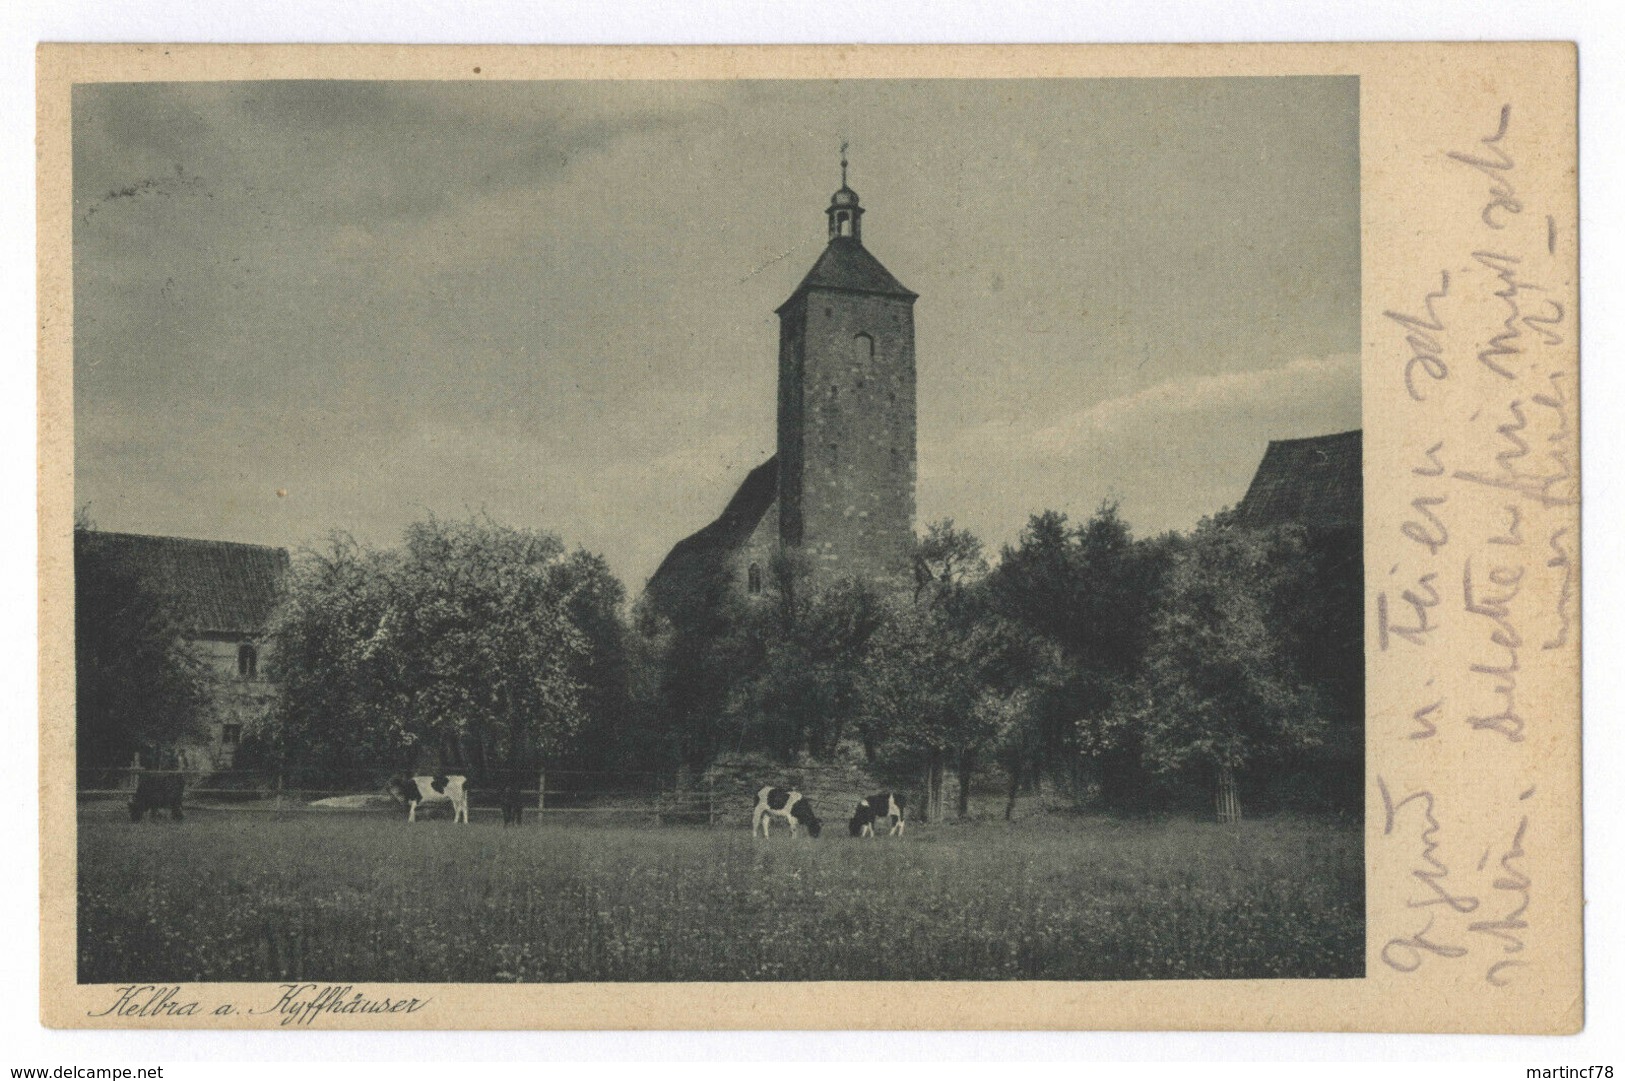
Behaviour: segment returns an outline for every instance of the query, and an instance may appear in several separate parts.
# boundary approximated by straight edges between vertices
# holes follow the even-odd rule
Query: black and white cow
[[[890,824],[888,835],[902,836],[904,832],[903,798],[891,792],[884,792],[869,797],[859,802],[849,823],[849,829],[852,837],[875,836],[874,826],[877,821],[884,821]]]
[[[397,776],[389,782],[388,791],[396,799],[407,804],[409,809],[408,822],[414,822],[416,809],[420,803],[427,804],[449,803],[453,811],[453,821],[468,822],[468,789],[466,776],[460,775],[424,775],[412,777]]]
[[[764,838],[768,835],[769,820],[772,815],[780,817],[788,821],[791,837],[795,836],[798,825],[805,825],[811,838],[820,837],[821,823],[814,812],[811,803],[799,792],[772,786],[765,786],[758,791],[752,818],[753,837],[759,827]]]
[[[161,809],[168,809],[173,819],[178,821],[182,819],[182,804],[184,789],[184,776],[179,773],[144,773],[139,775],[135,792],[129,804],[131,822],[139,821],[150,812],[155,813]]]

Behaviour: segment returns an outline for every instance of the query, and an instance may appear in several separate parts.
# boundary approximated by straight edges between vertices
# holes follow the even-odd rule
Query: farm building
[[[862,208],[858,194],[847,186],[843,159],[841,188],[830,198],[827,248],[777,312],[780,319],[777,454],[750,472],[719,518],[673,547],[647,585],[647,594],[658,607],[678,617],[715,598],[719,589],[754,595],[761,593],[771,571],[770,558],[777,549],[800,551],[814,580],[858,575],[877,581],[910,581],[914,529],[916,450],[916,374],[913,308],[917,295],[901,284],[862,243]]]
[[[213,669],[214,718],[208,743],[181,749],[194,768],[230,769],[243,736],[264,715],[277,690],[266,675],[267,655],[263,636],[290,564],[286,549],[242,543],[96,531],[93,536],[110,556],[139,571],[149,586],[163,600],[187,643]]]
[[[1362,431],[1353,431],[1308,438],[1271,441],[1237,513],[1242,524],[1253,527],[1265,527],[1295,522],[1315,530],[1361,529],[1363,524]]]
[[[1298,763],[1297,784],[1317,790],[1320,798],[1347,809],[1359,808],[1363,791],[1365,696],[1362,431],[1356,430],[1317,437],[1271,441],[1236,515],[1244,528],[1263,529],[1292,524],[1305,527],[1317,586],[1302,598],[1308,617],[1302,661],[1306,674],[1327,689],[1330,727],[1325,744]],[[1287,784],[1290,770],[1277,779]]]

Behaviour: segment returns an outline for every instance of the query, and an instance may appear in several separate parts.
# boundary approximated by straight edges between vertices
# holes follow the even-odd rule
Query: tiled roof
[[[1241,524],[1260,527],[1294,522],[1313,527],[1359,527],[1363,524],[1362,431],[1354,431],[1301,439],[1271,441],[1237,513]]]
[[[792,295],[791,299],[811,289],[826,289],[914,298],[918,295],[906,288],[858,241],[849,237],[837,237],[831,241]]]
[[[152,587],[168,599],[171,614],[187,631],[252,634],[263,630],[275,606],[290,563],[286,549],[241,543],[94,531],[85,534],[87,540],[104,546],[117,558],[140,571]]]
[[[776,499],[778,475],[777,460],[776,455],[750,472],[719,517],[705,527],[676,544],[650,579],[646,591],[653,599],[664,606],[681,605],[709,580],[727,572],[728,560],[750,537]]]

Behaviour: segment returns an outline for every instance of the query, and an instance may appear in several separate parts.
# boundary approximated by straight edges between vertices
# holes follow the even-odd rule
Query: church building
[[[910,580],[914,531],[916,456],[916,377],[913,308],[917,295],[899,282],[863,244],[863,206],[846,181],[847,162],[842,158],[842,183],[827,207],[828,246],[780,308],[777,454],[750,473],[717,520],[676,544],[650,580],[646,593],[657,606],[670,612],[714,599],[725,589],[756,595],[765,588],[775,550],[799,551],[815,583],[860,576],[877,582]]]

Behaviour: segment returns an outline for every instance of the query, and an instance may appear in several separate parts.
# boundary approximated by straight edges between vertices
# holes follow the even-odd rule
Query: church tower
[[[775,550],[782,548],[802,552],[816,583],[861,576],[879,583],[912,583],[916,456],[916,386],[913,305],[916,298],[862,245],[863,206],[846,181],[847,164],[843,145],[842,183],[827,207],[828,244],[812,268],[777,313],[780,319],[778,452],[749,473],[717,519],[675,544],[645,587],[653,606],[678,623],[706,619],[719,598],[737,592],[749,596],[766,593]]]
[[[862,243],[863,206],[846,181],[847,163],[843,145],[842,183],[828,206],[828,245],[808,274],[777,312],[780,318],[777,484],[780,543],[804,552],[816,577],[828,579],[852,574],[881,580],[907,577],[914,536],[916,449],[916,383],[913,308],[917,295],[898,282]]]

